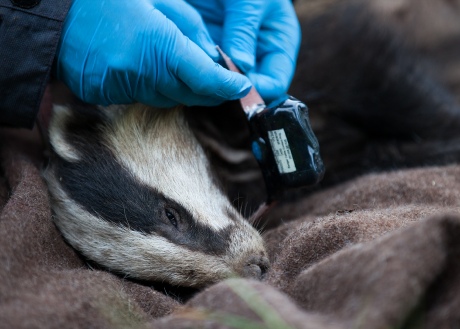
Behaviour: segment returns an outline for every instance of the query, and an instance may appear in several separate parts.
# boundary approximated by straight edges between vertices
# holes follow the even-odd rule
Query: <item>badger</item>
[[[69,243],[85,256],[108,269],[134,278],[163,281],[184,286],[201,287],[232,275],[263,277],[269,265],[261,236],[233,207],[215,179],[203,149],[191,130],[182,108],[159,110],[140,105],[101,107],[94,109],[74,105],[56,107],[50,130],[53,153],[45,175],[50,191],[55,223]],[[403,28],[391,21],[399,22],[399,14],[392,20],[372,8],[378,3],[386,7],[387,1],[297,1],[297,11],[301,23],[303,39],[290,93],[305,102],[310,108],[313,129],[318,138],[327,171],[321,187],[330,186],[364,173],[414,166],[460,162],[459,134],[460,128],[460,106],[458,102],[458,83],[448,83],[432,69],[430,62],[452,57],[452,65],[446,65],[448,72],[460,56],[447,56],[444,45],[458,45],[458,34],[446,35],[440,49],[434,48],[432,58],[417,48]],[[217,150],[213,156],[224,169],[226,184],[232,186],[231,198],[254,198],[253,204],[248,209],[257,207],[263,193],[256,189],[263,184],[260,175],[241,175],[244,170],[253,172],[257,164],[244,156],[248,143],[241,141],[247,122],[237,130],[236,119],[232,121],[216,109],[198,109],[218,122],[208,128],[206,120],[195,120],[200,132],[207,131],[211,138],[207,145],[224,145],[241,151],[239,164],[225,160]],[[455,1],[437,2],[423,0],[426,8],[442,6],[458,7]],[[304,195],[296,191],[288,196],[297,201]],[[285,219],[275,219],[271,225],[281,222]]]
[[[234,275],[261,279],[270,265],[261,235],[231,204],[213,175],[204,150],[192,132],[184,116],[184,108],[161,109],[135,104],[92,108],[85,106],[55,106],[49,129],[49,138],[51,146],[51,158],[43,174],[49,189],[54,222],[68,243],[85,257],[109,270],[131,278],[160,282],[187,287],[202,287]]]

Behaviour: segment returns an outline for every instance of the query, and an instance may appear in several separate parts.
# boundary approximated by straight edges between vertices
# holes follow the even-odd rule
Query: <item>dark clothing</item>
[[[59,39],[63,22],[72,0],[0,0],[0,124],[15,127],[21,127],[32,128],[49,75]]]

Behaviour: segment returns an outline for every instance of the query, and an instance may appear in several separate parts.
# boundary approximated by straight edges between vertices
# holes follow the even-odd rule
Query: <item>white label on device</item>
[[[276,130],[268,131],[268,136],[277,165],[278,169],[281,174],[295,172],[296,170],[295,164],[292,155],[290,148],[284,129],[280,129]]]

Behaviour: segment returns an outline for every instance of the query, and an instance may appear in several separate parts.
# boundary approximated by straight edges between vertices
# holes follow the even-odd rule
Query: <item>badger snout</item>
[[[249,256],[244,264],[241,275],[244,277],[253,279],[262,280],[269,269],[270,265],[268,258],[264,256],[256,255]]]

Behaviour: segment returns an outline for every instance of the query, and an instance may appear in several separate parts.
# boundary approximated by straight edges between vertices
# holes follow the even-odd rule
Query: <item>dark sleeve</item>
[[[55,54],[61,31],[62,24],[72,0],[0,0],[0,125],[4,126],[32,128],[44,91]]]

